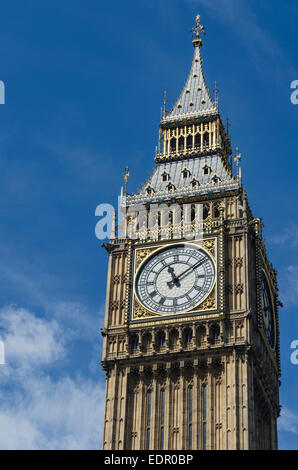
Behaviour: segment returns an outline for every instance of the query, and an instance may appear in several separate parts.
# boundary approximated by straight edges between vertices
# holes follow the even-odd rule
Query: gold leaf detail
[[[215,290],[214,287],[211,293],[203,303],[199,305],[200,310],[212,310],[216,308],[216,301],[215,294]]]
[[[159,316],[159,315],[152,312],[151,312],[144,307],[135,299],[134,304],[134,317],[136,318],[140,318],[154,316]]]
[[[206,249],[214,258],[215,256],[215,241],[213,240],[204,240],[202,245],[204,249]]]
[[[139,266],[145,258],[149,255],[152,250],[148,249],[145,249],[141,250],[137,250],[136,253],[136,268],[140,267]]]

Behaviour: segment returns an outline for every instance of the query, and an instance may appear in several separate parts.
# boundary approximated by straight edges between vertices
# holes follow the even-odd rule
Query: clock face
[[[164,249],[153,255],[141,267],[136,279],[136,291],[139,298],[143,305],[152,311],[162,314],[175,314],[189,310],[201,302],[210,292],[214,284],[215,278],[215,269],[214,264],[210,257],[204,251],[189,245],[180,245]]]
[[[263,321],[263,328],[269,344],[273,351],[275,347],[275,338],[274,317],[272,299],[266,275],[263,269],[261,271],[261,309]]]

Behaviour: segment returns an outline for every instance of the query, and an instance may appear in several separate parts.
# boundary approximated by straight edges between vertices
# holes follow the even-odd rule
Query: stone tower
[[[103,450],[129,449],[172,450],[277,449],[276,423],[279,412],[279,379],[280,375],[277,274],[268,260],[262,234],[261,219],[253,217],[242,182],[238,149],[233,160],[229,132],[222,122],[216,97],[212,100],[206,85],[202,67],[201,52],[203,28],[198,15],[193,33],[194,56],[186,83],[176,103],[168,114],[163,108],[159,132],[159,141],[152,175],[137,194],[123,196],[121,201],[126,215],[121,222],[121,235],[114,218],[111,239],[105,246],[109,254],[105,324],[103,330],[103,365],[106,375],[106,395],[103,440]]]

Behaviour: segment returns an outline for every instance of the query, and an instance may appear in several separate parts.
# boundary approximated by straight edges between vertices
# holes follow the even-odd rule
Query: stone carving
[[[214,287],[210,294],[204,302],[200,304],[199,309],[202,310],[212,310],[216,308],[216,307],[215,288]]]
[[[204,240],[202,246],[207,251],[214,257],[215,257],[215,240],[214,240],[206,239],[208,240]]]
[[[135,299],[134,302],[134,311],[133,311],[135,319],[136,318],[140,318],[149,317],[160,316],[148,310],[144,307]]]

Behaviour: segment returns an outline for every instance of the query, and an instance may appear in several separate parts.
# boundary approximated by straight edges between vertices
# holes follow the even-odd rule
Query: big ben
[[[103,444],[103,450],[238,450],[277,449],[277,420],[280,411],[279,398],[280,375],[277,273],[269,261],[262,235],[262,220],[253,216],[242,181],[239,150],[233,154],[228,127],[224,125],[218,108],[217,89],[213,99],[206,85],[202,65],[201,53],[203,28],[198,15],[192,38],[194,53],[190,71],[183,89],[171,110],[162,109],[158,143],[155,155],[155,167],[151,176],[137,194],[123,194],[125,216],[118,228],[114,216],[111,240],[105,245],[109,258],[102,363],[106,376],[106,390]]]

